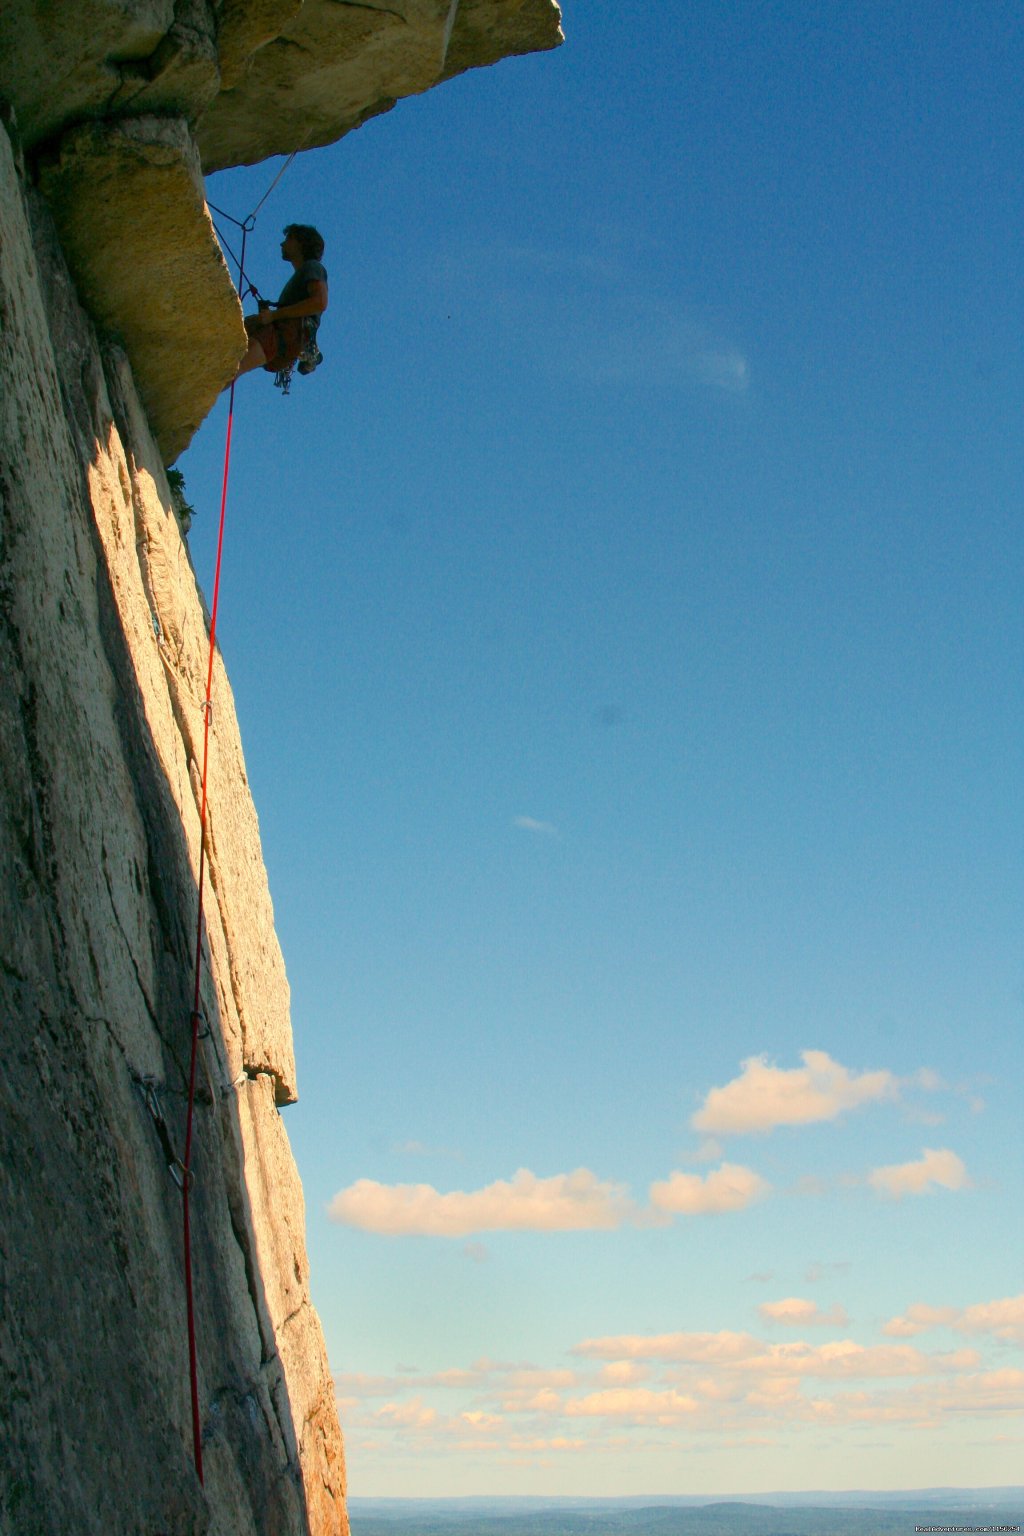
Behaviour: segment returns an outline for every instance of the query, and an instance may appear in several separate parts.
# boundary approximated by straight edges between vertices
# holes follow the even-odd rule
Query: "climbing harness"
[[[251,295],[261,308],[271,307],[244,270],[245,237],[254,229],[257,215],[298,154],[305,146],[312,134],[311,129],[300,146],[289,155],[268,188],[245,220],[239,220],[208,200],[207,204],[218,240],[239,269],[239,295],[243,299]],[[305,377],[313,372],[325,361],[317,343],[317,324],[314,317],[302,317],[300,322],[302,345],[296,357],[274,371],[274,384],[285,395],[289,394],[294,369]],[[214,214],[232,224],[241,231],[242,245],[241,256],[237,256],[218,224]],[[452,0],[449,16],[449,33],[458,1]],[[273,316],[268,314],[268,324],[273,324]]]

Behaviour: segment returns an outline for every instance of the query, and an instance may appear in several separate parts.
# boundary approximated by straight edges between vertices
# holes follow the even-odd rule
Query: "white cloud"
[[[584,1339],[571,1352],[583,1356],[615,1361],[644,1360],[670,1363],[681,1362],[720,1363],[744,1358],[761,1346],[750,1334],[723,1330],[716,1332],[687,1333],[683,1332],[653,1335],[631,1334]]]
[[[718,1380],[740,1377],[787,1379],[809,1377],[844,1379],[853,1377],[878,1378],[954,1373],[976,1367],[979,1358],[974,1350],[928,1354],[908,1344],[860,1345],[847,1338],[814,1345],[803,1340],[781,1343],[765,1343],[750,1334],[723,1330],[715,1333],[610,1336],[583,1340],[572,1351],[578,1356],[620,1362],[646,1361],[720,1372]],[[686,1383],[691,1379],[685,1368],[673,1372],[673,1378]]]
[[[502,1405],[507,1412],[514,1413],[545,1414],[560,1414],[563,1407],[562,1399],[556,1391],[550,1388],[542,1388],[532,1393],[513,1394],[504,1400]]]
[[[890,1319],[882,1331],[888,1336],[906,1338],[940,1327],[947,1327],[966,1334],[989,1333],[999,1339],[1024,1343],[1024,1293],[1017,1296],[998,1299],[961,1308],[914,1303],[901,1315]]]
[[[704,1176],[674,1171],[667,1180],[655,1182],[650,1186],[649,1197],[651,1208],[659,1213],[693,1215],[740,1210],[767,1193],[770,1187],[764,1179],[750,1169],[739,1165],[725,1164]]]
[[[601,1367],[597,1377],[602,1385],[618,1387],[634,1385],[649,1378],[650,1372],[648,1368],[629,1360],[615,1360]]]
[[[691,1118],[693,1129],[709,1134],[737,1134],[768,1131],[780,1125],[802,1125],[834,1119],[843,1112],[877,1100],[896,1098],[899,1091],[898,1079],[887,1070],[858,1073],[850,1071],[822,1051],[801,1052],[802,1068],[781,1069],[762,1056],[744,1059],[740,1076],[709,1092],[703,1106]]]
[[[554,837],[558,837],[558,830],[553,824],[523,815],[514,818],[513,825],[518,828],[538,834]]]
[[[949,1149],[932,1149],[926,1148],[919,1159],[902,1164],[889,1165],[873,1169],[868,1176],[868,1183],[877,1191],[894,1199],[900,1199],[906,1195],[921,1195],[929,1192],[935,1185],[951,1190],[958,1190],[969,1186],[970,1182],[965,1166],[960,1158]]]
[[[763,1320],[787,1326],[846,1326],[848,1318],[844,1308],[837,1303],[823,1312],[813,1300],[795,1297],[788,1297],[776,1301],[759,1304],[758,1311]]]
[[[651,1421],[661,1424],[670,1424],[695,1413],[699,1406],[696,1399],[671,1389],[661,1390],[639,1387],[612,1387],[589,1394],[582,1398],[570,1399],[565,1406],[565,1414],[570,1417],[596,1417],[622,1419],[629,1421]]]
[[[965,1350],[948,1354],[929,1355],[910,1345],[859,1345],[848,1338],[813,1346],[800,1339],[791,1343],[763,1345],[760,1353],[752,1353],[735,1362],[733,1368],[745,1373],[781,1378],[792,1376],[832,1379],[867,1378],[879,1379],[906,1376],[956,1372],[976,1366],[979,1358],[974,1350]]]
[[[430,1145],[417,1139],[409,1139],[394,1144],[391,1150],[398,1155],[431,1159],[442,1159],[460,1161],[464,1160],[464,1154],[456,1148],[450,1147]]]
[[[862,1344],[845,1337],[815,1344],[797,1338],[774,1344],[747,1333],[715,1333],[628,1335],[585,1340],[572,1352],[578,1357],[575,1370],[479,1359],[470,1369],[449,1369],[405,1381],[376,1377],[338,1377],[338,1387],[353,1391],[343,1402],[350,1443],[387,1461],[397,1452],[410,1456],[494,1453],[511,1465],[523,1460],[542,1466],[547,1452],[586,1450],[597,1456],[635,1455],[638,1446],[678,1458],[683,1434],[687,1448],[750,1446],[784,1428],[788,1436],[833,1432],[846,1426],[907,1427],[922,1435],[955,1430],[968,1417],[987,1417],[1008,1426],[1024,1404],[1024,1370],[984,1366],[975,1348],[928,1352],[897,1338]],[[1019,1326],[1024,1313],[1024,1295],[959,1308],[907,1308],[907,1317],[929,1325],[937,1316],[967,1332],[985,1332],[990,1339]],[[786,1298],[768,1306],[812,1320],[805,1298]],[[436,1388],[462,1388],[463,1400],[448,1390],[431,1400]]]
[[[460,1421],[474,1430],[483,1431],[491,1431],[504,1422],[502,1416],[489,1413],[483,1410],[466,1410],[459,1415]]]
[[[405,1403],[387,1403],[373,1414],[374,1421],[383,1426],[406,1429],[422,1429],[434,1426],[438,1417],[436,1409],[423,1403],[421,1399],[417,1398]]]
[[[562,1368],[543,1369],[534,1367],[511,1367],[504,1371],[503,1379],[511,1389],[567,1388],[576,1385],[577,1373],[573,1370]]]
[[[951,1326],[957,1314],[957,1309],[950,1307],[935,1307],[920,1303],[910,1305],[905,1314],[890,1319],[883,1329],[883,1333],[890,1337],[904,1338],[913,1337],[920,1333],[942,1326]]]
[[[749,386],[750,372],[748,360],[736,349],[726,348],[720,350],[710,349],[696,352],[693,358],[693,368],[696,375],[702,382],[730,393],[744,393]]]
[[[510,1181],[500,1180],[480,1190],[442,1193],[430,1185],[386,1185],[364,1178],[336,1194],[327,1208],[332,1220],[377,1234],[461,1237],[484,1231],[511,1230],[555,1231],[616,1229],[636,1213],[623,1186],[601,1181],[588,1169],[580,1168],[571,1173],[539,1178],[528,1169],[520,1169]]]

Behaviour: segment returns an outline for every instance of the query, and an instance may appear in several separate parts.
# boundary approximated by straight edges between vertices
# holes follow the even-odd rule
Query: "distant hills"
[[[349,1500],[352,1536],[907,1536],[918,1526],[1024,1530],[1024,1488],[989,1489],[930,1489],[891,1493],[857,1492],[763,1495],[751,1500],[668,1499],[592,1500],[579,1499]]]

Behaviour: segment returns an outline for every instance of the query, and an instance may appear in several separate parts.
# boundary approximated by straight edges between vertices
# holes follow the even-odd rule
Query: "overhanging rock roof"
[[[98,323],[124,341],[166,463],[181,453],[232,373],[245,345],[241,310],[203,204],[202,173],[334,141],[396,102],[464,71],[512,55],[552,48],[562,41],[560,10],[554,0],[212,0],[4,0],[0,16],[0,96],[14,107],[25,146],[35,158],[82,298]]]
[[[559,8],[552,0],[395,0],[390,4],[349,0],[283,0],[277,11],[290,11],[274,37],[253,50],[239,70],[233,59],[222,77],[222,88],[201,117],[197,134],[205,171],[211,171],[306,147],[330,143],[374,115],[390,109],[398,99],[418,93],[471,68],[493,63],[504,57],[555,47],[562,39]]]

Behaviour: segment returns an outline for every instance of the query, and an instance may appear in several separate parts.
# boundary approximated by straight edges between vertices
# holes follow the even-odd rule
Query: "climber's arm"
[[[326,282],[321,280],[311,280],[308,285],[309,295],[305,300],[279,308],[266,316],[268,320],[299,318],[323,313],[328,306],[328,287]]]

